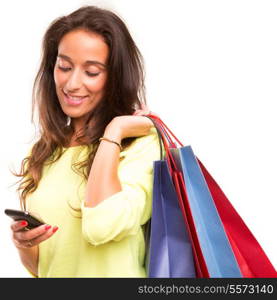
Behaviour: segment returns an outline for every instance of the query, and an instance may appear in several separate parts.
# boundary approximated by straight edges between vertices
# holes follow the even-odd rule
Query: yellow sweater
[[[102,201],[97,207],[89,208],[84,206],[84,200],[86,181],[72,169],[72,163],[84,159],[88,153],[85,146],[79,146],[64,148],[64,153],[55,163],[44,167],[42,178],[36,191],[27,198],[27,207],[30,212],[40,217],[48,224],[59,227],[58,231],[49,239],[39,244],[39,256],[38,277],[146,277],[146,272],[144,264],[145,252],[145,245],[142,227],[151,216],[152,204],[153,174],[153,161],[160,159],[159,145],[156,130],[153,126],[149,135],[137,138],[129,148],[120,153],[121,160],[119,164],[118,174],[123,190]]]

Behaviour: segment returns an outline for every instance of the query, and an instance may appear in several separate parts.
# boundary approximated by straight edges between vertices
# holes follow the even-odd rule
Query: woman
[[[142,101],[144,97],[143,68],[141,55],[122,20],[112,12],[92,6],[85,6],[65,17],[59,18],[52,23],[44,36],[42,62],[34,84],[33,103],[33,113],[37,109],[40,128],[40,138],[33,146],[29,154],[23,161],[19,188],[22,207],[43,220],[46,224],[31,230],[23,230],[27,225],[26,221],[12,223],[13,241],[18,250],[23,265],[36,277],[145,277],[145,244],[142,226],[149,220],[151,213],[152,183],[153,177],[153,161],[159,159],[159,145],[156,131],[151,121],[143,116],[149,113],[147,107]]]

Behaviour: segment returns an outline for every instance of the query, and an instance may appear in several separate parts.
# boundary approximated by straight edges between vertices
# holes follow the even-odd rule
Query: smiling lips
[[[84,102],[87,97],[88,96],[72,96],[63,92],[64,96],[64,99],[67,104],[72,106],[76,106],[80,105]]]

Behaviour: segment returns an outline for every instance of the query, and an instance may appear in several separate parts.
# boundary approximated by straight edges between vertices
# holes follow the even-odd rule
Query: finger
[[[42,225],[33,229],[26,231],[21,231],[17,232],[15,236],[17,240],[22,241],[26,241],[34,239],[45,233],[45,232],[51,228],[51,226],[46,224]]]
[[[149,115],[153,115],[157,117],[159,117],[158,114],[153,112],[154,111],[149,111]]]
[[[145,111],[142,113],[142,116],[144,116],[152,114],[153,113],[149,110]]]
[[[23,230],[28,224],[28,222],[23,220],[21,221],[16,221],[12,222],[10,228],[11,226],[11,230],[15,232]]]
[[[44,241],[48,239],[53,235],[55,234],[55,233],[58,229],[58,227],[56,226],[54,227],[52,227],[48,229],[48,230],[38,237],[34,239],[30,240],[32,246],[38,245],[39,244]]]
[[[145,115],[152,114],[152,113],[149,109],[149,108],[141,110],[136,110],[134,114],[132,115]]]

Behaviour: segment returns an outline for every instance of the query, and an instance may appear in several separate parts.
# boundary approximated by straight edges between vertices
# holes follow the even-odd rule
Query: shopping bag
[[[154,161],[154,174],[153,197],[152,213],[151,222],[148,273],[148,277],[164,277],[168,278],[181,277],[196,277],[195,274],[194,262],[191,244],[179,205],[177,196],[167,166],[166,161]]]
[[[199,164],[213,198],[221,219],[223,223],[242,273],[243,277],[270,278],[276,278],[277,274],[275,269],[266,255],[264,251],[248,227],[225,195],[222,190],[198,158]]]
[[[186,206],[187,202],[183,202],[183,198],[186,198],[183,177],[180,169],[178,169],[176,164],[169,149],[168,144],[170,138],[166,138],[167,134],[155,119],[147,116],[153,123],[157,130],[159,136],[160,148],[161,156],[160,154],[161,161],[163,157],[162,152],[162,142],[165,149],[165,153],[164,159],[167,165],[169,174],[172,179],[174,189],[178,199],[179,207],[181,211],[183,217],[183,221],[185,224],[191,245],[193,254],[195,270],[196,277],[208,277],[208,273],[206,265],[197,237],[196,232],[194,227],[189,226],[190,223],[193,223],[192,217],[190,213],[190,209]],[[148,240],[151,240],[148,233],[146,235],[146,241],[148,246]],[[149,251],[147,251],[148,254],[145,261],[149,261]],[[153,197],[153,203],[155,203],[155,199]],[[149,262],[145,264],[149,267]],[[150,232],[149,229],[145,231]],[[175,252],[179,251],[177,248]],[[146,227],[149,228],[149,226]]]
[[[157,129],[159,136],[161,159],[154,162],[153,196],[151,221],[148,225],[148,233],[147,240],[149,239],[146,263],[148,277],[157,278],[162,277],[166,278],[183,277],[196,277],[191,243],[179,204],[178,197],[172,181],[168,167],[167,161],[163,159],[161,141],[161,136]]]
[[[242,275],[228,238],[209,189],[204,177],[202,173],[197,160],[192,150],[191,146],[186,146],[178,149],[186,188],[188,199],[193,217],[199,241],[209,273],[209,276],[213,278],[218,277],[232,277],[237,278],[242,277]]]

